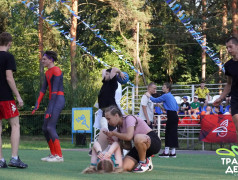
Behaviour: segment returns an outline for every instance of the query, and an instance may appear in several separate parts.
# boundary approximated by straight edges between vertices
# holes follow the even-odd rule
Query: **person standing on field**
[[[22,99],[16,86],[15,81],[13,76],[13,72],[16,71],[16,65],[14,57],[11,53],[8,52],[12,44],[12,35],[6,32],[0,33],[0,135],[2,134],[2,119],[5,119],[9,121],[11,128],[11,140],[12,152],[12,156],[7,167],[6,161],[3,157],[2,152],[2,138],[0,137],[0,168],[7,168],[8,166],[12,167],[23,168],[27,168],[28,166],[27,164],[23,163],[20,159],[18,155],[18,151],[20,138],[20,133],[19,114],[13,95],[15,95],[18,103],[19,108],[23,107],[24,104]]]
[[[219,106],[227,95],[230,93],[231,95],[231,103],[230,101],[231,107],[231,113],[233,121],[236,127],[237,141],[238,139],[238,39],[235,37],[231,37],[227,39],[226,43],[226,47],[228,52],[232,57],[232,59],[231,59],[225,63],[224,68],[225,66],[225,74],[227,77],[227,82],[222,93],[219,98],[214,101],[213,105],[215,106]]]

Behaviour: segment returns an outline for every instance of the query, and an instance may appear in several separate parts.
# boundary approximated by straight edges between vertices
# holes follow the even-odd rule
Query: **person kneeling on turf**
[[[105,109],[105,116],[111,126],[117,127],[118,131],[109,131],[103,132],[109,137],[116,137],[121,140],[128,141],[134,140],[134,146],[128,153],[123,160],[123,171],[132,171],[137,173],[141,173],[147,171],[152,171],[153,167],[150,156],[159,152],[161,146],[161,142],[159,138],[155,132],[145,123],[145,121],[139,118],[132,115],[127,116],[123,116],[121,112],[117,106],[111,106]]]

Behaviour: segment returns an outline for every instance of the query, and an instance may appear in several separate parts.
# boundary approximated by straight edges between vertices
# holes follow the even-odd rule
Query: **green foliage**
[[[14,4],[11,9],[11,12],[9,12],[9,17],[7,31],[11,33],[14,36],[13,45],[10,50],[10,51],[15,57],[17,65],[17,71],[14,75],[16,82],[18,88],[22,97],[25,102],[25,109],[29,109],[35,102],[34,94],[35,94],[34,82],[38,76],[39,66],[38,55],[39,57],[38,48],[38,43],[37,26],[36,22],[37,18],[28,11],[26,11],[25,7],[21,4]]]
[[[136,40],[135,35],[137,22],[140,22],[139,46],[140,50],[139,53],[143,70],[145,74],[147,81],[154,81],[160,85],[165,81],[170,81],[176,84],[188,84],[200,82],[201,70],[201,48],[163,0],[153,1],[155,0],[137,0],[133,1],[121,0],[102,1],[88,0],[78,0],[78,10],[80,18],[90,25],[94,24],[104,38],[125,56],[128,61],[132,64],[136,58]],[[25,103],[24,110],[32,110],[39,93],[40,87],[39,57],[38,38],[38,17],[22,4],[13,0],[2,0],[0,3],[1,8],[0,17],[0,32],[7,31],[11,33],[14,37],[14,43],[10,51],[15,56],[17,64],[17,71],[14,75],[16,80],[17,86]],[[79,106],[86,107],[92,107],[97,98],[97,95],[101,86],[101,72],[104,67],[78,47],[76,51],[75,64],[77,71],[77,75],[78,81],[77,88],[74,92],[71,87],[70,41],[68,40],[53,27],[44,20],[44,29],[43,38],[44,50],[53,50],[57,52],[59,56],[59,61],[55,64],[62,69],[64,76],[64,85],[66,101],[66,105],[65,109],[69,110],[73,107]],[[84,42],[85,47],[112,67],[117,67],[124,71],[128,72],[131,81],[133,81],[136,73],[123,61],[114,53],[98,38],[78,19],[77,34],[77,39],[80,43]],[[231,27],[231,18],[230,1],[228,1],[228,34],[224,34],[222,30],[222,14],[221,10],[225,0],[207,1],[208,5],[208,10],[206,15],[207,29],[205,32],[210,47],[218,51],[223,48],[223,55],[225,60],[229,59],[224,49],[224,39],[229,35]],[[55,0],[45,0],[43,16],[56,21],[61,25],[63,30],[69,31],[72,14],[61,4],[56,5]],[[195,1],[182,0],[178,1],[191,17],[191,23],[198,32],[201,32],[202,16],[201,1]],[[219,82],[215,77],[218,73],[218,67],[207,57],[207,75],[209,82]],[[48,102],[48,96],[47,93],[41,105],[40,110],[45,110]],[[34,1],[35,5],[39,2]]]
[[[154,17],[151,21],[151,27],[149,31],[154,35],[150,44],[151,48],[149,53],[153,55],[149,65],[151,74],[150,79],[160,84],[165,81],[171,81],[177,84],[182,84],[197,83],[200,81],[201,73],[201,54],[202,52],[201,48],[191,35],[163,0],[157,1],[152,0],[147,2],[152,9],[152,16]],[[219,52],[220,48],[224,47],[224,40],[229,33],[226,35],[221,31],[222,25],[222,6],[225,1],[221,0],[222,1],[208,1],[208,8],[206,16],[207,18],[207,30],[202,34],[206,34],[207,38],[208,46],[218,52]],[[190,16],[191,23],[197,32],[201,32],[201,25],[204,21],[202,20],[201,1],[192,1],[182,0],[177,2],[182,5],[182,9]],[[206,77],[208,78],[208,82],[218,83],[219,80],[214,75],[218,76],[219,69],[211,59],[207,55],[207,62]],[[228,21],[228,30],[231,22]],[[171,62],[172,67],[167,64]],[[230,15],[228,10],[228,20]],[[223,53],[227,56],[226,52]]]

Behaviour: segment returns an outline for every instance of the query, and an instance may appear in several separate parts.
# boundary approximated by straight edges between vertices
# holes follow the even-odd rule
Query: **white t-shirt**
[[[124,111],[121,107],[120,103],[122,96],[122,87],[120,83],[118,81],[118,87],[115,93],[115,100],[118,107],[121,111],[124,116]]]
[[[145,106],[146,106],[147,113],[150,121],[153,122],[154,110],[154,103],[149,99],[151,98],[149,98],[145,95],[143,95],[141,99],[140,109],[139,116],[142,120],[146,120],[146,118],[143,111],[142,105]]]

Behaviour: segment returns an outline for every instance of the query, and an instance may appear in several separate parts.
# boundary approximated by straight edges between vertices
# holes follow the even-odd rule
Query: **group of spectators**
[[[187,101],[188,99],[185,95],[183,98],[183,103],[181,103],[180,107],[179,114],[182,115],[184,114],[185,116],[189,115],[191,117],[193,115],[195,116],[199,114],[203,115],[216,114],[230,114],[230,109],[231,109],[230,105],[227,105],[224,110],[224,107],[222,105],[218,106],[213,106],[207,105],[201,106],[201,104],[198,100],[198,97],[195,96],[193,102],[191,104],[188,102]]]
[[[195,92],[196,95],[191,103],[190,104],[187,96],[183,96],[183,101],[180,105],[178,111],[177,110],[178,115],[182,116],[182,118],[189,119],[200,119],[200,115],[206,115],[219,114],[230,115],[231,113],[230,99],[231,100],[229,93],[227,97],[223,100],[226,101],[226,105],[224,107],[221,105],[217,106],[209,105],[208,102],[212,99],[208,99],[212,97],[209,94],[209,89],[206,87],[204,82],[201,82],[200,87],[197,88]],[[167,113],[164,109],[162,104],[158,103],[157,103],[154,108],[154,115],[162,115]],[[150,122],[150,126],[156,128],[157,126],[157,116],[154,116],[153,121]],[[166,116],[161,116],[161,123],[162,123],[167,119]]]
[[[185,96],[183,97],[183,101],[180,106],[179,113],[180,114],[184,114],[185,116],[189,115],[191,117],[192,115],[196,117],[196,115],[200,114],[204,115],[215,114],[230,114],[230,110],[229,112],[230,107],[229,103],[231,98],[230,97],[229,93],[225,99],[226,101],[225,113],[222,105],[218,106],[212,106],[208,105],[208,100],[209,102],[211,97],[209,94],[209,89],[206,87],[204,82],[201,82],[200,87],[197,88],[195,92],[198,96],[194,96],[194,99],[192,103],[190,104],[189,104],[187,96]],[[201,103],[203,103],[203,107],[202,105]]]

